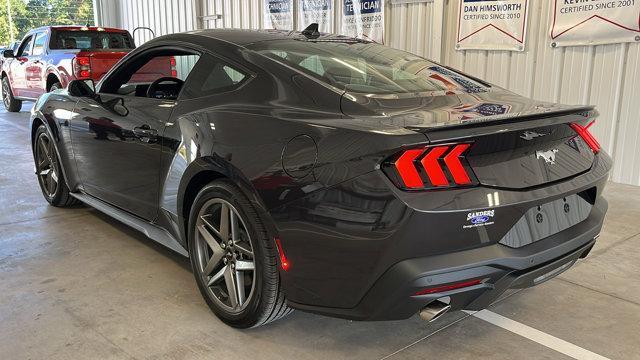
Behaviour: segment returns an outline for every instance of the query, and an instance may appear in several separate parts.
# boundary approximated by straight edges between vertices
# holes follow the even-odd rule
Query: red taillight
[[[439,163],[439,160],[442,156],[449,148],[448,146],[439,146],[431,149],[423,158],[421,162],[433,186],[447,186],[449,183],[447,178],[442,168]]]
[[[423,149],[412,149],[404,152],[395,162],[395,166],[405,185],[410,188],[420,188],[424,186],[424,185],[416,168],[414,162],[423,152]]]
[[[600,145],[593,135],[592,135],[588,129],[595,123],[595,119],[588,124],[584,127],[577,123],[571,123],[570,125],[573,130],[580,136],[591,149],[594,153],[598,153],[601,149]]]
[[[89,57],[76,57],[77,61],[80,66],[88,66],[90,65],[90,61]]]
[[[451,144],[411,149],[406,150],[395,156],[396,160],[383,166],[383,170],[396,182],[399,187],[412,190],[471,185],[475,182],[464,155],[471,146],[470,142],[460,144]]]
[[[467,151],[471,144],[464,144],[456,145],[453,149],[449,154],[445,156],[444,161],[446,165],[450,171],[456,184],[461,185],[466,185],[471,183],[471,179],[464,168],[461,162],[461,158],[463,153]]]
[[[74,74],[76,78],[80,79],[87,78],[91,78],[91,62],[89,57],[82,56],[74,57],[73,66]]]
[[[284,253],[281,243],[280,239],[276,237],[275,241],[278,253],[280,260],[281,266],[284,271],[288,271],[290,267],[290,264]]]
[[[482,279],[476,279],[472,280],[466,281],[450,284],[428,288],[421,290],[415,293],[414,296],[426,295],[431,294],[440,293],[467,287],[478,285],[482,283]]]
[[[172,77],[178,77],[178,73],[176,68],[177,62],[175,57],[171,56],[170,58],[169,56],[171,78]]]

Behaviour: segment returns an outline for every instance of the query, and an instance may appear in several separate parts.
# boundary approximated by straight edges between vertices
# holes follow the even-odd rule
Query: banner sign
[[[264,29],[293,30],[293,7],[292,0],[266,0],[265,2]]]
[[[341,33],[344,35],[355,37],[380,43],[384,43],[384,0],[343,0],[343,17]]]
[[[333,33],[333,15],[332,4],[333,0],[299,0],[298,13],[299,13],[298,20],[298,30],[303,30],[312,23],[319,23],[319,31],[323,33]]]
[[[460,50],[469,49],[494,50],[524,51],[525,47],[526,29],[529,0],[460,0],[456,49]]]
[[[591,45],[626,42],[640,42],[640,0],[553,0],[553,19],[550,34],[554,46]]]

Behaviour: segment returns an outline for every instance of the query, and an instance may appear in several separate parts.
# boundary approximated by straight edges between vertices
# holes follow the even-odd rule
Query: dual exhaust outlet
[[[451,309],[450,301],[450,297],[444,297],[433,301],[420,310],[419,314],[422,320],[429,322],[432,322],[446,313]]]

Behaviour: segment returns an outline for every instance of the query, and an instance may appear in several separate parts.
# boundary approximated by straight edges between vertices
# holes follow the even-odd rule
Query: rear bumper
[[[548,280],[569,268],[580,258],[585,257],[592,248],[601,229],[608,204],[604,198],[598,197],[589,217],[581,223],[547,238],[521,248],[515,249],[499,244],[495,244],[478,248],[440,255],[404,260],[393,265],[376,281],[357,306],[349,309],[314,306],[290,302],[290,306],[305,311],[337,317],[358,320],[388,320],[405,319],[415,314],[422,308],[431,302],[445,296],[450,297],[452,310],[479,310],[488,306],[509,288],[526,288]],[[483,279],[481,284],[450,291],[418,296],[413,296],[420,290],[463,281],[471,279]]]

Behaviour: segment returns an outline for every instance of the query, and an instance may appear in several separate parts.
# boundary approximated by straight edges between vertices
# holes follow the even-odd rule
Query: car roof
[[[271,30],[226,29],[206,29],[187,32],[182,34],[190,34],[208,37],[240,46],[244,46],[260,42],[279,40],[298,40],[321,41],[367,42],[367,41],[342,35],[328,34],[321,33],[318,38],[313,39],[309,39],[299,31]],[[161,37],[166,40],[170,40],[174,35],[168,35]]]

